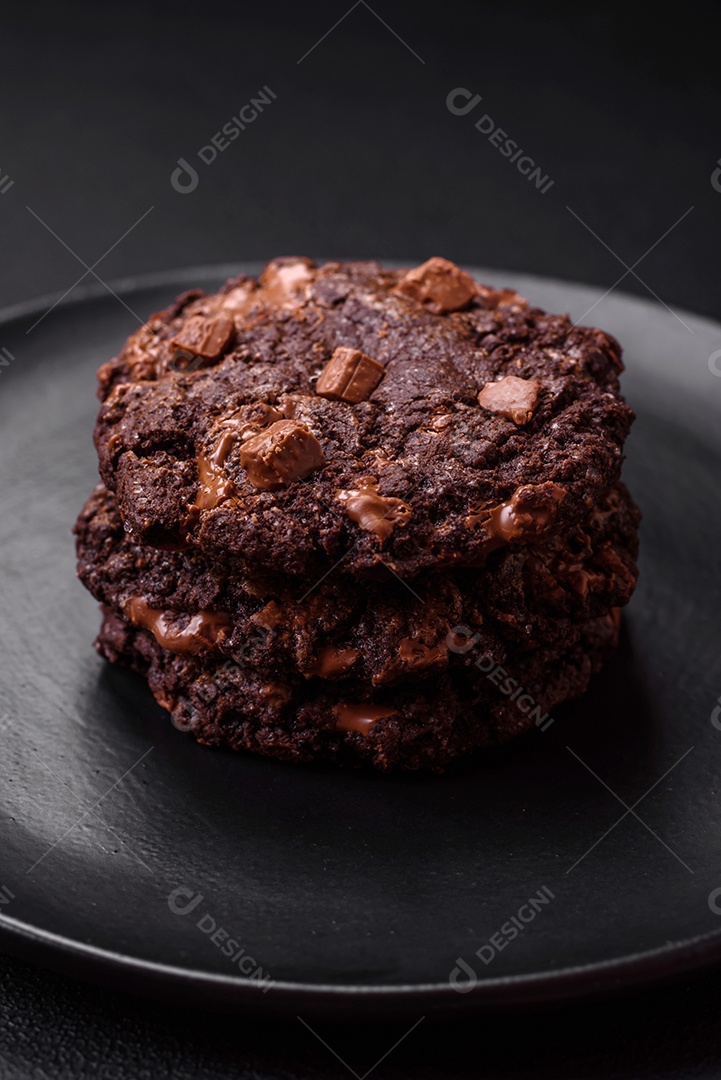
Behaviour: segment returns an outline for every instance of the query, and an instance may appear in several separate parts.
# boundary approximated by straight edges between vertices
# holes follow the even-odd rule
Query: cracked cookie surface
[[[613,338],[598,330],[574,326],[567,316],[545,314],[513,292],[480,285],[453,264],[437,258],[412,271],[388,270],[373,262],[314,264],[308,259],[282,259],[269,263],[259,278],[233,278],[217,294],[188,293],[149,321],[99,373],[102,404],[95,433],[102,478],[116,496],[125,525],[136,541],[158,546],[189,544],[214,561],[231,560],[248,571],[269,569],[297,575],[321,574],[342,556],[345,575],[372,575],[382,563],[408,578],[428,569],[480,566],[497,546],[535,543],[580,521],[619,478],[623,443],[634,415],[619,396],[620,348]]]

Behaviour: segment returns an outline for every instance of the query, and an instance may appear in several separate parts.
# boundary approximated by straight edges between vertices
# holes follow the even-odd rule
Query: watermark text
[[[546,731],[554,721],[553,717],[540,706],[519,680],[513,677],[503,666],[499,664],[486,652],[474,659],[474,664],[501,693],[515,703],[520,712],[531,717],[539,730]],[[479,634],[474,632],[466,626],[461,625],[452,628],[447,635],[446,642],[449,650],[458,654],[465,654],[474,649],[480,638]]]
[[[266,84],[260,91],[219,129],[210,139],[208,143],[197,150],[193,160],[197,159],[207,166],[211,165],[240,135],[278,96]],[[175,191],[181,194],[189,194],[197,188],[199,183],[199,173],[193,164],[184,157],[177,160],[177,167],[171,174],[170,182]]]
[[[260,984],[264,994],[274,985],[274,981],[248,952],[238,939],[218,923],[216,919],[205,909],[203,895],[189,888],[181,886],[172,891],[168,897],[168,905],[172,913],[178,916],[186,917],[192,914],[196,926],[223,955],[246,976]]]
[[[489,937],[487,941],[477,949],[474,955],[487,967],[500,952],[519,936],[536,917],[539,912],[554,899],[555,895],[548,886],[542,886],[538,892],[519,908],[515,915],[501,925],[500,929]],[[478,979],[475,969],[462,957],[457,957],[455,966],[449,976],[450,985],[457,993],[467,993],[476,986]]]
[[[508,159],[525,178],[544,194],[554,185],[554,181],[546,174],[531,156],[501,127],[495,121],[488,113],[484,113],[473,125],[502,156]],[[482,96],[474,93],[462,87],[457,87],[450,91],[446,98],[447,109],[454,115],[465,116],[475,109],[482,100]]]

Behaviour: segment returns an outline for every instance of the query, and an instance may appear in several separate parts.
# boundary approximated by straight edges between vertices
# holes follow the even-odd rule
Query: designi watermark
[[[488,941],[479,947],[474,955],[487,966],[493,961],[498,953],[502,951],[526,929],[527,925],[533,922],[540,910],[556,898],[549,886],[542,886],[534,897],[529,898],[510,919],[503,923],[498,931],[489,937]],[[462,994],[470,991],[476,986],[478,979],[475,969],[462,957],[457,957],[455,966],[449,976],[450,985],[457,992]]]
[[[536,727],[545,732],[554,721],[553,717],[540,706],[519,680],[513,677],[503,666],[499,664],[486,652],[475,659],[474,664],[501,693],[515,703],[520,712],[533,718]],[[472,650],[480,639],[480,635],[463,624],[452,628],[447,635],[446,642],[449,650],[458,654],[465,654]]]
[[[549,175],[542,172],[541,168],[531,156],[497,124],[487,112],[475,122],[474,127],[487,138],[490,144],[498,150],[500,154],[514,164],[518,172],[544,194],[553,186],[554,182]],[[456,87],[447,94],[446,103],[448,109],[453,115],[464,116],[470,113],[482,100],[482,96],[462,87]]]
[[[9,905],[15,898],[15,894],[6,886],[0,886],[0,908]]]
[[[228,680],[232,681],[234,674],[243,671],[253,659],[254,649],[265,644],[273,635],[273,631],[260,626],[254,635],[230,658],[205,677],[204,681],[197,686],[196,693],[207,704],[212,703],[227,686]],[[172,713],[171,720],[175,728],[184,733],[193,732],[196,725],[196,716],[192,709],[186,715]]]
[[[265,84],[250,101],[239,110],[238,114],[232,117],[210,138],[209,142],[198,150],[195,156],[206,166],[211,165],[240,135],[278,96]],[[181,194],[191,194],[199,185],[199,172],[184,156],[177,160],[177,167],[171,174],[170,182],[175,191]]]
[[[256,648],[263,648],[274,635],[271,629],[264,627],[258,627],[255,632],[233,656],[216,669],[210,679],[210,685],[204,687],[198,691],[200,696],[207,702],[214,700],[223,688],[227,676],[234,672],[240,672],[253,663]]]
[[[232,937],[230,932],[218,924],[217,920],[208,912],[201,908],[204,899],[203,895],[189,888],[181,886],[173,890],[168,897],[168,905],[172,913],[181,917],[186,917],[192,914],[197,927],[223,955],[245,975],[260,983],[264,994],[276,983],[247,951],[237,938]],[[203,913],[196,917],[199,908]]]

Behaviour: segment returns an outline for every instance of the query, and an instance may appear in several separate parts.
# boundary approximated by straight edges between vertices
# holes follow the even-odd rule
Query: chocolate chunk
[[[548,482],[538,485],[523,485],[516,490],[510,500],[485,512],[486,516],[482,523],[485,530],[492,541],[510,542],[514,540],[532,540],[546,532],[553,523],[558,506],[566,495],[564,489],[553,482]]]
[[[433,646],[429,646],[413,637],[403,637],[398,644],[397,652],[386,667],[372,679],[373,685],[381,685],[401,680],[424,677],[432,671],[442,670],[446,666],[448,654],[448,646],[445,640]]]
[[[256,625],[270,631],[274,630],[282,623],[283,619],[281,608],[276,601],[270,601],[258,612],[251,617],[251,621]]]
[[[493,382],[487,383],[478,394],[478,402],[485,409],[512,421],[519,426],[526,424],[531,418],[537,403],[540,386],[538,381],[510,375]]]
[[[175,654],[197,654],[213,648],[219,640],[227,635],[230,627],[230,622],[227,616],[221,613],[201,611],[190,617],[183,627],[177,626],[179,614],[152,608],[142,597],[134,596],[126,603],[124,609],[125,616],[134,626],[150,631],[160,646]]]
[[[316,383],[316,394],[332,400],[341,400],[353,404],[366,400],[377,386],[384,374],[383,366],[359,350],[343,347],[337,347],[331,359],[324,368]]]
[[[262,701],[277,709],[284,707],[291,700],[291,692],[289,688],[282,683],[272,682],[261,687],[259,695]]]
[[[227,283],[222,295],[221,307],[223,311],[229,313],[231,317],[238,316],[238,323],[242,324],[242,317],[246,315],[252,306],[257,287],[256,282],[250,277],[236,279]]]
[[[320,649],[312,674],[324,679],[333,679],[345,674],[354,666],[360,654],[357,649],[328,645]]]
[[[235,486],[231,478],[224,471],[225,462],[233,446],[238,442],[249,439],[274,422],[282,420],[284,414],[265,403],[257,402],[243,407],[235,413],[223,420],[218,425],[220,436],[214,450],[209,454],[201,452],[197,459],[199,486],[194,505],[199,509],[213,509],[237,492]]]
[[[234,320],[228,315],[222,313],[216,316],[195,315],[188,319],[176,336],[171,339],[171,344],[186,353],[209,360],[217,359],[224,353],[234,332]],[[182,366],[183,357],[176,357],[176,367]],[[192,357],[186,357],[189,363]]]
[[[589,582],[593,580],[592,575],[582,568],[577,568],[570,571],[568,575],[568,579],[571,586],[580,596],[584,597],[588,594]]]
[[[336,726],[338,730],[359,732],[364,735],[368,734],[373,726],[377,721],[391,716],[397,713],[397,709],[387,706],[364,704],[356,704],[338,703],[333,710],[337,718]]]
[[[433,313],[439,315],[458,310],[466,306],[476,296],[476,284],[472,277],[450,261],[439,257],[432,257],[420,266],[409,270],[393,291],[409,298],[421,304]]]
[[[303,425],[291,420],[274,422],[270,427],[247,440],[242,446],[240,456],[242,466],[246,471],[249,482],[255,487],[267,490],[278,488],[294,481],[303,479],[326,464],[325,456],[315,436]]]
[[[275,422],[286,418],[281,411],[263,402],[256,402],[243,406],[238,410],[220,421],[217,427],[225,429],[233,429],[239,441],[244,441]]]
[[[225,431],[221,437],[215,449],[208,455],[202,452],[198,455],[197,462],[199,484],[194,505],[201,510],[213,509],[235,493],[235,486],[230,478],[225,473],[223,467],[226,459],[235,440],[235,434],[231,431]]]
[[[408,637],[401,639],[399,644],[398,655],[403,664],[415,669],[428,667],[444,660],[447,654],[447,647],[445,643],[430,647],[413,638]]]
[[[382,496],[378,491],[378,481],[373,477],[362,479],[356,489],[341,490],[338,497],[345,505],[348,516],[364,530],[373,534],[383,542],[390,536],[396,525],[405,526],[412,513],[411,507],[398,498]]]
[[[527,301],[514,290],[509,288],[499,289],[494,289],[485,285],[477,284],[477,297],[480,302],[489,308],[496,308],[500,306],[506,306],[515,305],[520,308],[527,305]],[[485,340],[482,347],[486,348]]]
[[[305,288],[311,280],[314,263],[310,259],[303,257],[284,257],[273,260],[267,264],[259,279],[260,289],[259,298],[268,305],[291,309],[296,308],[301,304]]]

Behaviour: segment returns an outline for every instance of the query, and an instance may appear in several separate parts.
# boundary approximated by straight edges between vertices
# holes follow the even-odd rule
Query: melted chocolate
[[[365,531],[370,532],[383,542],[390,536],[396,525],[405,526],[411,517],[412,511],[409,505],[397,498],[382,496],[378,491],[378,481],[374,478],[367,478],[361,481],[357,489],[343,490],[339,492],[339,498],[344,503],[349,517]]]
[[[399,644],[398,654],[403,663],[415,668],[424,668],[444,660],[447,655],[447,646],[445,642],[435,646],[428,646],[414,639],[407,637],[402,639]]]
[[[515,540],[528,541],[535,540],[547,531],[554,521],[558,506],[565,496],[565,490],[555,483],[547,482],[539,485],[523,485],[516,490],[510,500],[495,507],[475,510],[465,519],[466,526],[473,528],[480,524],[488,536],[486,553]]]
[[[358,650],[351,648],[342,648],[330,645],[322,648],[319,652],[312,674],[324,679],[331,679],[339,677],[352,668],[359,656]]]
[[[137,596],[132,598],[124,605],[124,614],[133,625],[151,632],[161,647],[178,654],[196,654],[213,648],[221,637],[227,634],[230,624],[227,616],[221,613],[202,611],[192,616],[185,626],[181,628],[174,624],[178,614],[150,607],[144,598]]]
[[[197,459],[199,485],[194,505],[201,510],[213,509],[235,493],[235,485],[223,470],[224,463],[235,440],[235,433],[227,430],[221,437],[215,449],[208,455],[201,451]]]
[[[373,726],[378,720],[386,718],[396,714],[397,710],[392,707],[368,704],[350,704],[340,703],[333,707],[337,718],[336,726],[338,730],[359,732],[364,735],[368,734]]]

